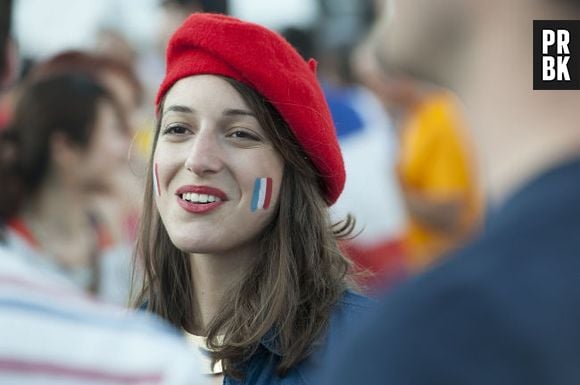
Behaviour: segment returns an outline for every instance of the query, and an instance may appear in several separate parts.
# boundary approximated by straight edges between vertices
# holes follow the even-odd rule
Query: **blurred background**
[[[90,195],[90,206],[81,209],[91,213],[90,231],[98,230],[98,252],[109,256],[95,260],[92,256],[76,262],[61,257],[71,250],[53,250],[41,241],[49,236],[42,233],[47,224],[45,212],[28,204],[3,203],[12,208],[1,215],[13,246],[22,253],[26,247],[40,254],[52,255],[56,268],[75,276],[81,286],[112,302],[125,302],[128,297],[131,251],[138,225],[145,168],[154,127],[154,96],[164,72],[164,48],[170,35],[190,13],[202,11],[225,13],[275,29],[289,40],[306,59],[313,57],[318,61],[318,74],[329,103],[346,162],[347,184],[341,198],[331,210],[336,222],[351,212],[357,220],[356,237],[342,245],[355,261],[363,290],[370,294],[382,291],[436,263],[440,255],[460,246],[478,231],[483,218],[484,206],[468,132],[462,117],[461,102],[449,91],[388,66],[375,56],[368,47],[373,38],[370,28],[383,9],[383,0],[287,0],[281,3],[268,0],[60,0],[15,0],[13,35],[19,55],[17,77],[0,94],[0,130],[18,130],[20,97],[33,83],[66,73],[83,73],[105,87],[114,97],[119,120],[108,138],[118,145],[114,151],[124,155],[119,162],[100,165],[110,169],[106,181],[101,181],[98,188],[82,186],[82,193]],[[38,201],[37,207],[47,202],[39,197],[45,189],[29,198]],[[94,245],[83,254],[94,255]],[[79,275],[78,268],[90,271]]]

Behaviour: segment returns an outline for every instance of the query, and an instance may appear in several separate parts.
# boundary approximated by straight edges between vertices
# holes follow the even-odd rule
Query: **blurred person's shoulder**
[[[347,289],[343,294],[336,306],[335,312],[333,315],[334,318],[338,317],[342,314],[348,317],[355,315],[358,315],[366,313],[372,309],[376,305],[376,301],[358,292],[351,289]]]
[[[323,352],[321,354],[325,355],[333,351],[337,347],[342,344],[346,336],[352,333],[360,327],[360,322],[372,314],[377,305],[377,301],[353,290],[346,290],[341,298],[336,305],[331,315],[325,340]]]
[[[191,351],[173,328],[160,320],[142,312],[137,313],[115,306],[105,304],[84,294],[66,279],[38,270],[31,264],[4,248],[0,248],[0,358],[0,380],[9,378],[15,383],[27,384],[31,372],[44,377],[46,385],[66,381],[78,384],[99,382],[114,384],[118,383],[151,384],[193,384],[201,382],[197,352]]]
[[[356,332],[360,327],[360,322],[365,319],[370,315],[377,304],[376,301],[352,290],[346,290],[335,306],[328,323],[324,336],[315,347],[313,353],[296,369],[303,384],[316,384],[320,383],[324,371],[330,366],[335,358],[335,352],[341,349],[348,336]]]
[[[522,363],[521,359],[527,357],[537,363],[537,369],[554,370],[547,367],[557,362],[562,372],[579,371],[572,360],[580,354],[580,337],[576,331],[580,320],[580,312],[576,311],[580,298],[580,286],[577,279],[580,268],[580,199],[580,159],[557,167],[536,178],[514,194],[490,220],[484,233],[469,245],[451,255],[427,272],[404,283],[381,300],[377,310],[361,327],[360,331],[349,342],[350,349],[344,356],[351,361],[350,370],[358,375],[367,370],[371,379],[383,376],[389,380],[421,381],[438,371],[441,366],[452,365],[457,368],[479,367],[481,383],[495,383],[493,375],[503,371],[517,377]],[[455,374],[471,375],[458,370]]]
[[[420,275],[409,279],[387,293],[379,301],[373,313],[361,320],[356,331],[347,335],[334,357],[335,364],[327,374],[333,380],[322,383],[344,384],[365,383],[425,383],[439,366],[449,365],[451,357],[457,367],[464,366],[460,356],[473,346],[481,347],[481,343],[473,344],[492,323],[486,323],[494,312],[492,304],[487,297],[487,279],[495,275],[493,270],[498,268],[487,255],[491,250],[475,246],[458,253],[439,263]]]

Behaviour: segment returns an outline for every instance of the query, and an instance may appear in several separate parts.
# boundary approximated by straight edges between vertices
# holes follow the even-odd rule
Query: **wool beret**
[[[276,33],[259,25],[243,21],[233,17],[223,15],[206,13],[194,13],[180,26],[169,41],[166,54],[166,75],[157,93],[156,102],[157,109],[165,94],[180,79],[199,74],[213,74],[232,78],[251,87],[272,104],[289,126],[297,140],[318,171],[324,188],[323,192],[328,204],[333,204],[342,192],[345,181],[345,172],[343,160],[330,112],[316,75],[316,62],[312,59],[307,63],[289,43]]]

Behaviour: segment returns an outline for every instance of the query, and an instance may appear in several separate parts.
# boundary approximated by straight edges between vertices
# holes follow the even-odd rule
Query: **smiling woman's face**
[[[256,239],[272,218],[277,207],[280,187],[283,175],[284,162],[255,116],[239,93],[225,79],[210,75],[197,75],[179,80],[167,93],[163,106],[159,136],[153,159],[155,200],[163,223],[172,241],[177,248],[190,253],[229,254],[251,251],[256,244]]]

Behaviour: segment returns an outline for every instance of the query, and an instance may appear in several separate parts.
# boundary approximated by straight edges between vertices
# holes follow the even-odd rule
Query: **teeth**
[[[205,194],[189,193],[186,193],[182,194],[182,199],[193,203],[210,203],[217,202],[221,201],[221,199],[215,196]]]

